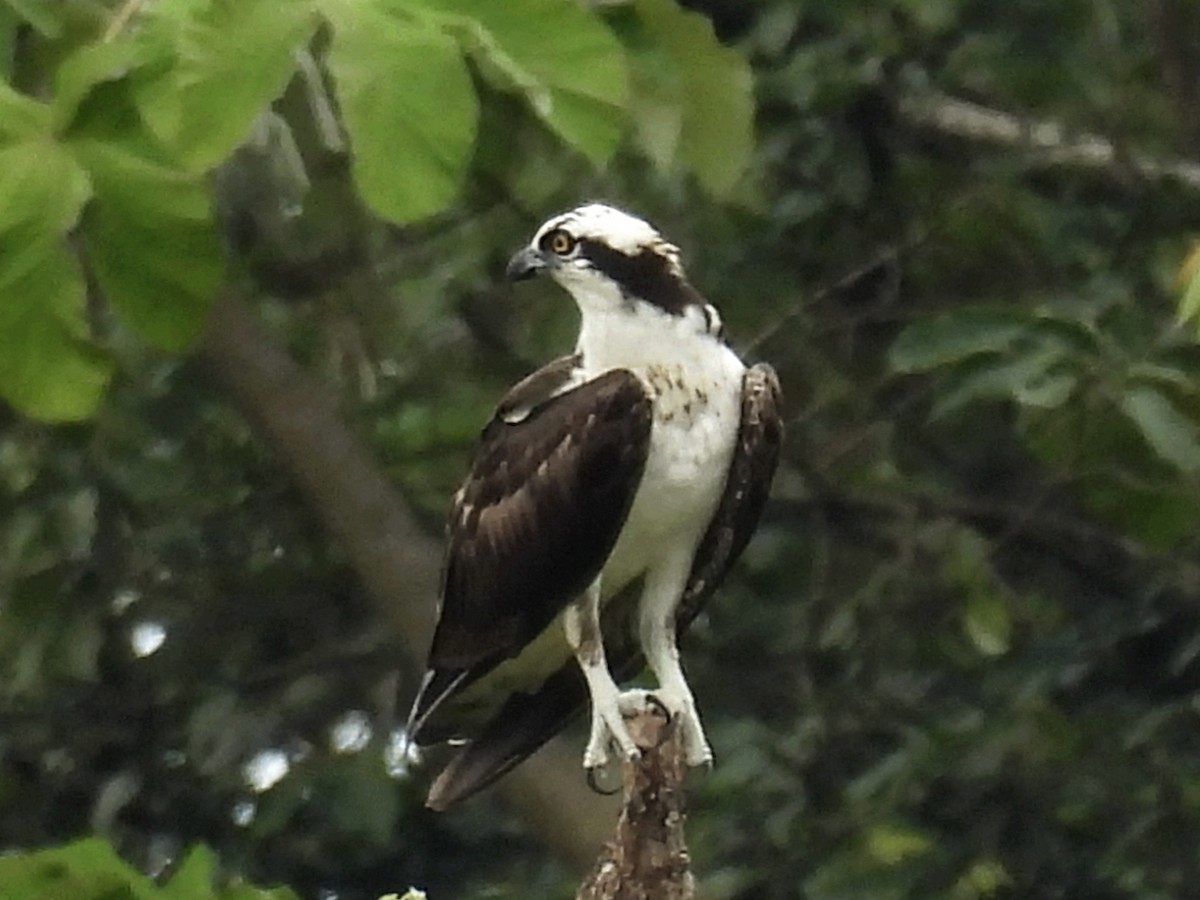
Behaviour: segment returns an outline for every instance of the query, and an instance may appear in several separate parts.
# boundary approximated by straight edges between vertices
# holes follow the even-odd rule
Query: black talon
[[[655,708],[668,722],[673,722],[675,718],[667,707],[655,694],[647,692],[645,696],[645,700],[648,706]]]
[[[668,707],[653,693],[647,693],[645,698],[648,707],[652,708],[665,719],[666,723],[659,733],[655,748],[661,747],[672,736],[680,719],[680,715],[672,715]]]

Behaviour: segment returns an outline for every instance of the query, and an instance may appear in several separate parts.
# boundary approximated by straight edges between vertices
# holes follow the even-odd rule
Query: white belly
[[[742,366],[731,353],[720,358],[721,366],[684,374],[681,366],[651,367],[640,375],[654,395],[655,416],[645,470],[624,527],[602,574],[602,595],[611,596],[670,552],[692,553],[708,525],[724,488],[739,425]]]

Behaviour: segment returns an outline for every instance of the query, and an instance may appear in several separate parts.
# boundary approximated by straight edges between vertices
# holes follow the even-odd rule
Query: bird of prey
[[[408,739],[422,745],[456,738],[466,742],[430,789],[427,805],[440,810],[492,783],[551,737],[590,700],[592,726],[582,763],[589,769],[606,764],[611,750],[628,759],[638,755],[622,715],[655,701],[672,715],[689,765],[708,765],[713,757],[680,662],[677,640],[743,550],[760,517],[776,466],[782,434],[779,381],[769,365],[746,366],[725,342],[719,313],[688,283],[677,249],[640,217],[594,202],[549,219],[511,259],[506,273],[514,282],[545,273],[573,296],[582,322],[574,354],[551,362],[510,389],[483,430],[468,475],[454,498],[448,522],[439,616],[423,681],[408,720]],[[647,662],[658,684],[652,692],[619,690],[618,683],[636,675]]]

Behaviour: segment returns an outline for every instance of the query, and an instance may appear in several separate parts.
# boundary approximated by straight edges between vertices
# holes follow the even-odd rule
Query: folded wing
[[[424,743],[458,735],[464,724],[455,720],[450,700],[506,661],[521,654],[599,573],[625,521],[646,460],[651,426],[651,404],[640,381],[629,371],[615,370],[578,385],[574,358],[564,358],[544,368],[512,389],[483,431],[467,479],[455,497],[448,523],[440,612],[428,660],[428,670],[409,719],[409,737]]]

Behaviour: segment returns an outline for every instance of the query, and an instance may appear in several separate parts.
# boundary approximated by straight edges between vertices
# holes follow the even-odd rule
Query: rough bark
[[[686,770],[678,734],[664,714],[657,710],[648,710],[627,720],[631,735],[642,752],[640,758],[623,766],[623,804],[614,834],[604,847],[591,873],[576,895],[576,900],[689,900],[696,896],[684,831],[686,813],[683,781]]]

